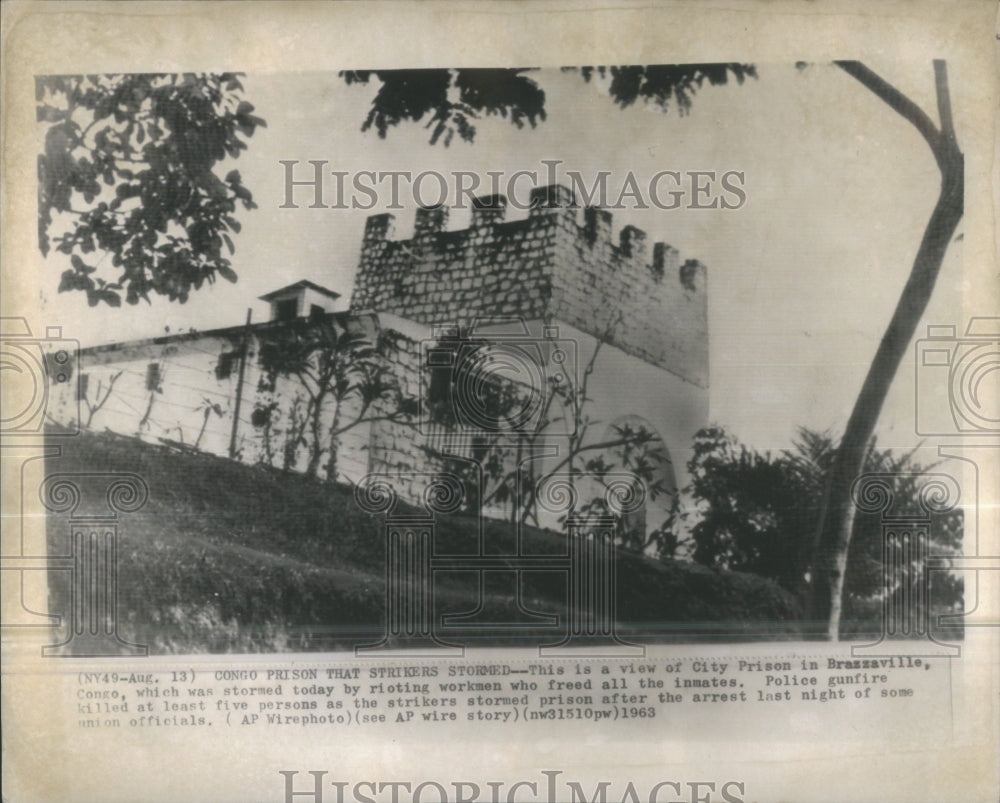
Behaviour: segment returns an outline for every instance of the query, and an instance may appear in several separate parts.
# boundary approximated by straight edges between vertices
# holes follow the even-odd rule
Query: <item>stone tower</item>
[[[580,224],[571,190],[558,185],[534,189],[527,219],[506,222],[506,198],[498,195],[475,199],[470,228],[447,232],[447,207],[418,208],[412,239],[393,240],[393,215],[379,214],[367,220],[351,308],[355,311],[387,312],[424,324],[467,324],[477,318],[515,317],[562,322],[596,337],[606,336],[619,350],[669,372],[703,390],[709,387],[706,268],[696,260],[679,261],[677,250],[660,241],[650,246],[644,231],[628,225],[612,240],[612,213],[588,206]]]

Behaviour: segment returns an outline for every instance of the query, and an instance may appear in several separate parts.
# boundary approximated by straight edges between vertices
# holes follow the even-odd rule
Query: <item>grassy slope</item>
[[[342,648],[378,639],[384,621],[385,595],[383,521],[358,509],[350,489],[201,454],[183,454],[118,436],[89,434],[68,440],[63,456],[53,461],[48,471],[127,471],[142,475],[151,490],[148,505],[123,519],[119,541],[120,629],[129,640],[150,645],[155,652],[256,651]],[[632,640],[711,640],[774,637],[779,629],[794,637],[798,613],[794,601],[775,584],[750,575],[716,571],[686,563],[653,561],[627,553],[618,553],[618,630]],[[566,576],[555,570],[524,575],[524,603],[533,610],[565,615]],[[439,613],[458,613],[475,608],[478,596],[475,573],[438,573],[434,600]],[[476,520],[465,515],[437,519],[435,553],[460,553],[475,550]],[[515,613],[507,574],[488,574],[483,617],[490,622],[510,622]],[[450,640],[462,643],[549,643],[559,640],[559,631],[504,627],[475,642],[467,632]],[[525,534],[525,551],[533,555],[565,551],[562,535],[530,529]],[[508,552],[513,539],[507,524],[486,523],[487,552]],[[52,610],[66,610],[67,579],[57,572],[51,582]],[[49,525],[50,549],[66,550],[66,521],[53,516]]]

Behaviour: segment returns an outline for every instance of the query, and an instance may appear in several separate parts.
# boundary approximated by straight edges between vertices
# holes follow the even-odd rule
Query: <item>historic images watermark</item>
[[[882,528],[882,553],[881,557],[883,629],[876,643],[852,646],[852,655],[959,655],[959,647],[941,642],[934,634],[931,619],[930,588],[934,569],[938,568],[931,553],[931,532],[937,516],[951,512],[960,501],[960,487],[952,476],[938,472],[918,474],[872,472],[861,475],[852,486],[852,499],[859,512],[879,514]],[[908,480],[917,485],[915,509],[908,509],[897,497],[896,489]]]
[[[147,656],[148,646],[130,643],[118,633],[118,600],[119,570],[118,557],[119,523],[122,515],[136,512],[145,506],[150,494],[143,478],[134,473],[114,472],[63,473],[55,472],[47,475],[38,494],[49,515],[67,516],[71,551],[67,556],[50,556],[50,569],[70,569],[69,634],[63,642],[43,648],[43,655],[66,657]]]
[[[528,322],[522,318],[478,319],[465,329],[454,325],[432,326],[432,337],[421,341],[420,406],[419,426],[425,434],[433,430],[440,419],[452,423],[455,434],[465,438],[504,436],[520,438],[542,428],[545,409],[562,390],[573,387],[579,379],[579,347],[574,339],[560,336],[558,326],[543,326],[539,334],[533,334]],[[568,438],[574,434],[577,422],[568,419],[561,427],[547,432],[549,438]]]
[[[35,462],[61,456],[61,440],[80,434],[80,407],[85,394],[79,367],[79,342],[62,336],[62,327],[47,326],[44,337],[34,335],[24,318],[4,318],[0,320],[0,374],[8,392],[0,429],[0,450],[8,475],[18,478],[19,525],[5,529],[0,565],[5,581],[17,584],[21,608],[3,621],[4,628],[65,628],[66,636],[60,643],[42,647],[42,655],[67,657],[146,656],[147,647],[126,642],[118,632],[118,529],[122,515],[138,511],[148,502],[148,487],[140,475],[122,472],[50,472],[39,478],[33,470]],[[33,501],[39,500],[47,516],[67,517],[68,548],[61,553],[45,543],[45,537],[25,530],[38,519],[27,512]],[[26,600],[37,596],[38,583],[59,574],[68,576],[67,610],[44,614]],[[58,405],[58,427],[53,415]]]
[[[571,777],[561,770],[539,770],[540,777],[517,780],[453,781],[443,783],[431,780],[415,781],[379,780],[344,781],[327,778],[331,774],[325,770],[280,770],[284,785],[284,803],[469,803],[633,803],[743,803],[747,799],[746,783],[736,780],[664,780],[651,783],[612,781],[585,782]]]
[[[1000,437],[1000,318],[977,317],[970,319],[964,335],[958,335],[955,325],[931,325],[927,327],[927,337],[916,342],[916,373],[915,396],[916,433],[927,436],[987,436]]]
[[[543,326],[536,335],[522,318],[434,328],[433,337],[421,343],[420,431],[432,437],[444,426],[446,435],[438,438],[441,471],[369,474],[356,486],[355,499],[364,511],[385,516],[386,582],[386,635],[379,643],[358,648],[358,654],[382,655],[394,651],[462,654],[462,630],[480,635],[527,623],[553,632],[554,640],[539,649],[542,656],[556,656],[567,650],[605,656],[643,655],[643,648],[624,643],[616,633],[616,543],[620,522],[643,507],[649,493],[644,479],[634,472],[579,459],[588,419],[581,412],[588,399],[581,379],[591,368],[579,366],[579,343],[561,336],[557,326]],[[474,572],[478,577],[478,608],[466,614],[435,615],[435,572]],[[484,502],[490,482],[504,484],[516,534],[513,551],[501,553],[488,549],[484,535]],[[463,509],[477,514],[478,540],[474,554],[440,554],[435,548],[435,517]],[[565,622],[559,616],[532,611],[522,600],[521,583],[529,572],[557,572],[565,576]],[[566,542],[557,554],[536,554],[526,549],[522,535],[524,519],[515,515],[534,504],[537,521],[558,526]],[[482,615],[486,576],[507,574],[518,621],[495,622]],[[645,439],[636,433],[608,446],[640,447]],[[419,513],[399,505],[401,500],[415,503]],[[457,462],[466,466],[463,472],[445,470]]]
[[[61,326],[46,326],[44,337],[33,333],[25,318],[0,318],[0,374],[6,390],[4,408],[0,415],[0,437],[8,443],[41,438],[46,423],[51,386],[79,383],[79,341],[63,337]],[[69,410],[55,436],[75,435],[79,430],[79,392],[72,393],[72,401],[76,403],[76,411]]]
[[[518,626],[521,621],[477,621],[485,592],[483,578],[487,573],[504,573],[512,576],[520,620],[525,615],[553,633],[553,642],[539,647],[540,657],[577,656],[621,657],[644,656],[645,648],[624,642],[616,633],[616,534],[619,518],[645,496],[640,481],[630,474],[619,473],[607,479],[609,489],[604,498],[609,514],[576,514],[570,475],[545,478],[547,488],[539,494],[549,499],[550,511],[565,510],[565,554],[531,554],[520,549],[512,554],[486,553],[481,538],[478,553],[465,555],[441,554],[434,551],[435,515],[455,512],[464,500],[461,482],[453,474],[424,475],[423,498],[424,516],[397,512],[399,499],[393,480],[401,484],[404,478],[372,475],[357,486],[356,500],[364,511],[385,515],[386,583],[386,634],[377,644],[358,646],[356,654],[382,658],[391,655],[463,655],[462,627],[479,635]],[[468,614],[435,615],[435,571],[476,572],[479,576],[479,607]],[[565,622],[558,616],[538,614],[523,606],[519,588],[526,572],[560,572],[566,576]],[[406,484],[413,481],[413,475],[406,475]]]
[[[940,615],[939,622],[964,627],[1000,627],[1000,619],[995,600],[984,594],[981,572],[1000,572],[1000,556],[982,553],[981,532],[995,531],[999,500],[995,483],[983,483],[983,474],[1000,453],[1000,317],[973,317],[968,321],[963,335],[955,324],[928,325],[926,336],[915,343],[915,431],[921,435],[955,441],[938,445],[938,455],[966,464],[973,480],[965,490],[965,525],[967,533],[963,555],[929,555],[926,562],[928,572],[961,572],[964,578],[967,603],[962,613]],[[886,609],[886,629],[894,621],[896,612]],[[922,601],[920,594],[908,601],[911,612]]]
[[[955,325],[928,325],[926,336],[915,343],[915,431],[921,435],[940,438],[964,438],[964,445],[939,445],[939,454],[972,464],[975,469],[973,486],[964,492],[955,477],[944,473],[870,472],[857,477],[852,487],[852,501],[859,512],[879,515],[882,529],[882,633],[875,643],[852,646],[853,655],[960,655],[961,646],[942,642],[934,629],[947,625],[1000,627],[1000,621],[982,618],[978,571],[1000,571],[1000,557],[979,554],[980,511],[995,509],[996,500],[983,497],[977,456],[1000,449],[1000,318],[977,317],[970,319],[962,336]],[[963,505],[965,526],[972,526],[972,538],[966,540],[965,549],[972,547],[973,554],[934,554],[931,536],[937,518],[957,509]],[[964,572],[970,605],[962,612],[932,615],[930,591],[935,575],[945,572]],[[916,505],[907,508],[898,489],[908,485],[913,489]]]
[[[631,170],[619,175],[603,169],[587,176],[578,170],[559,170],[564,161],[557,159],[542,159],[542,170],[485,171],[481,174],[473,171],[345,171],[331,168],[328,160],[281,160],[284,191],[280,209],[312,208],[370,210],[381,205],[390,210],[404,209],[415,204],[422,207],[449,205],[457,209],[474,208],[480,197],[504,197],[509,208],[524,211],[534,208],[539,201],[530,191],[537,186],[565,184],[585,206],[595,205],[605,209],[712,210],[738,211],[748,202],[746,171],[709,169],[697,170],[664,169],[640,180]]]

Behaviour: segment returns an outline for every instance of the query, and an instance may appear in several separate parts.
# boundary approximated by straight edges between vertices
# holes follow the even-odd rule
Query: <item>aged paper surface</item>
[[[996,232],[996,10],[993,3],[499,3],[10,3],[3,8],[3,710],[5,801],[783,801],[996,800],[997,791],[1000,546],[998,504],[1000,289]],[[854,536],[838,642],[807,638],[805,606],[820,571],[809,550],[823,498],[820,468],[843,433],[911,268],[935,248],[940,274],[881,404],[874,431],[882,459],[853,474]],[[937,192],[964,174],[964,211]],[[230,141],[204,127],[228,118]],[[319,383],[303,370],[331,369]]]

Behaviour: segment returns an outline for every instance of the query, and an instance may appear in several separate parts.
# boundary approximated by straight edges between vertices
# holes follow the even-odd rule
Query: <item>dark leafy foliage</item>
[[[701,64],[593,67],[580,68],[581,76],[588,82],[596,78],[609,79],[608,92],[619,107],[625,108],[641,100],[654,105],[665,111],[673,104],[681,115],[687,114],[692,105],[692,97],[706,82],[713,86],[726,85],[731,76],[741,85],[747,77],[757,78],[754,65],[734,63],[707,63]]]
[[[777,455],[761,454],[740,444],[720,427],[708,427],[697,434],[689,467],[691,486],[687,490],[696,507],[689,515],[694,560],[705,565],[757,574],[774,580],[792,592],[802,592],[807,581],[813,537],[820,519],[827,479],[834,463],[835,447],[829,435],[801,429],[793,448]],[[845,612],[848,618],[884,593],[882,523],[879,515],[858,513],[848,561],[845,583]],[[912,451],[897,456],[870,443],[863,470],[894,475],[893,490],[897,508],[893,515],[919,515],[918,498],[922,473],[928,470],[914,462]],[[955,554],[960,551],[963,529],[962,513],[957,510],[932,517],[931,536],[936,554]],[[962,601],[962,584],[957,578],[937,571],[932,576],[932,601],[940,607],[951,608]],[[917,577],[919,567],[914,564],[911,575]]]
[[[239,205],[248,210],[256,206],[237,169],[220,178],[213,170],[224,160],[237,158],[258,126],[266,125],[243,96],[243,87],[236,74],[223,74],[45,76],[36,79],[37,119],[46,126],[43,152],[39,157],[39,246],[46,256],[52,247],[69,257],[70,267],[63,272],[59,291],[84,291],[92,307],[101,302],[118,307],[123,297],[131,305],[156,293],[184,303],[193,290],[220,276],[234,283],[237,277],[223,249],[235,251],[229,232],[238,232],[241,224],[233,217]],[[111,271],[101,270],[104,259],[110,255]]]
[[[472,141],[477,133],[473,122],[483,116],[496,116],[507,119],[519,129],[527,123],[533,127],[545,117],[545,94],[523,69],[423,69],[419,70],[349,71],[340,73],[347,84],[367,84],[374,77],[381,83],[361,130],[367,131],[374,127],[380,138],[385,138],[388,129],[404,121],[420,122],[427,116],[425,127],[431,130],[430,143],[434,144],[443,138],[445,147],[450,144],[455,134],[465,141]]]
[[[430,144],[440,141],[448,147],[456,133],[462,141],[473,142],[477,130],[473,121],[492,116],[507,119],[519,129],[527,123],[532,127],[546,119],[544,92],[528,74],[531,69],[426,69],[422,70],[346,71],[340,73],[347,84],[369,84],[375,78],[380,84],[361,130],[375,129],[380,138],[385,138],[389,129],[403,122],[420,122],[426,118],[425,127],[431,130]],[[607,89],[614,101],[624,108],[642,99],[666,111],[672,105],[685,115],[692,105],[692,97],[704,84],[723,85],[732,77],[739,83],[757,74],[752,64],[710,64],[592,67],[573,68],[587,81],[607,79]]]
[[[689,464],[691,483],[690,492],[698,506],[697,520],[690,532],[694,543],[693,558],[704,565],[737,566],[742,570],[774,578],[787,587],[795,588],[806,569],[809,527],[817,512],[814,508],[822,494],[822,485],[816,486],[812,481],[826,469],[813,461],[825,457],[808,451],[804,454],[778,456],[764,455],[739,444],[720,428],[710,427],[700,431],[695,438],[693,456]]]

